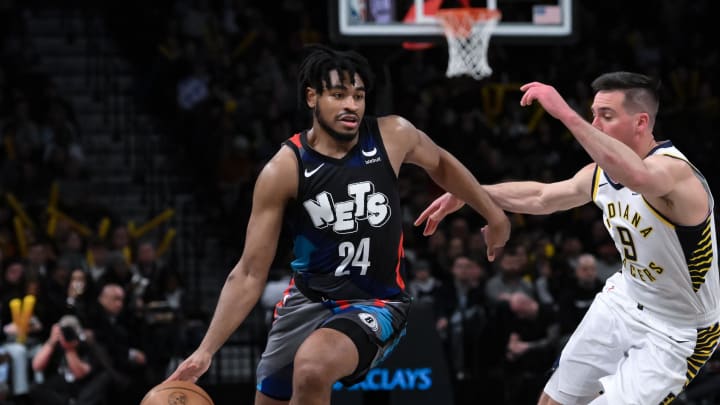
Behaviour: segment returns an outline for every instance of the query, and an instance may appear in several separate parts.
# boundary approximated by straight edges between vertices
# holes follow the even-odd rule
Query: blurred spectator
[[[84,262],[85,244],[85,240],[76,229],[70,229],[63,237],[60,243],[59,250],[59,255],[71,258],[77,262],[72,263],[73,267],[86,267],[86,263]]]
[[[33,281],[37,281],[45,277],[49,273],[49,269],[53,267],[54,254],[50,245],[44,240],[36,240],[29,244],[28,248],[27,265],[27,279]]]
[[[490,304],[495,304],[501,301],[505,301],[509,299],[512,293],[521,292],[529,296],[533,296],[535,292],[533,286],[526,280],[523,277],[524,266],[527,262],[527,257],[526,250],[520,245],[509,241],[504,248],[500,256],[496,259],[494,263],[497,269],[496,274],[487,282],[486,289],[486,296]]]
[[[484,284],[485,278],[484,269],[477,263],[464,256],[460,256],[455,259],[452,268],[453,281],[442,285],[438,291],[435,305],[436,327],[443,341],[453,383],[458,401],[473,400],[482,397],[487,399],[488,377],[494,344],[493,334],[488,326],[491,322],[485,307],[484,292]]]
[[[106,244],[102,239],[95,237],[90,239],[88,246],[88,271],[91,278],[95,283],[106,273],[108,254],[108,249]]]
[[[126,260],[130,259],[129,255],[129,251],[131,248],[131,239],[129,231],[126,225],[122,224],[118,224],[112,229],[110,243],[110,251],[116,251],[121,252],[126,255]]]
[[[409,293],[414,299],[416,303],[422,302],[433,306],[437,295],[442,283],[432,275],[432,270],[430,262],[426,260],[420,259],[414,262],[411,267],[412,273],[412,278],[408,284],[407,288]]]
[[[455,260],[458,257],[467,255],[466,243],[466,239],[463,237],[455,236],[448,239],[447,254],[447,260],[452,264]]]
[[[595,253],[597,258],[596,261],[597,275],[599,280],[604,283],[608,278],[622,269],[622,263],[617,249],[612,241],[608,241],[597,246],[596,245]]]
[[[507,344],[506,354],[507,360],[504,373],[506,377],[505,396],[505,403],[512,404],[534,404],[537,400],[537,395],[545,384],[547,374],[553,361],[557,355],[557,344],[559,336],[559,329],[552,308],[540,305],[537,301],[522,292],[514,292],[507,301],[508,312],[504,314],[508,318],[501,322],[509,324],[510,335]]]
[[[544,305],[552,305],[556,302],[555,295],[552,287],[554,272],[552,262],[545,258],[541,258],[536,261],[536,268],[538,273],[534,287],[536,291],[539,302]]]
[[[55,266],[50,272],[42,284],[40,300],[44,309],[41,319],[44,325],[54,325],[66,312],[66,304],[68,287],[73,266],[70,259],[64,256],[59,258]]]
[[[580,237],[573,233],[568,233],[564,235],[561,243],[557,258],[564,267],[572,271],[576,266],[579,255],[582,254],[584,247]]]
[[[94,284],[85,271],[76,267],[71,273],[67,289],[65,305],[65,314],[75,315],[83,324],[87,324],[91,309],[97,295]]]
[[[131,271],[133,278],[132,283],[135,288],[133,293],[137,297],[142,299],[145,303],[153,301],[162,301],[166,299],[166,279],[168,275],[168,270],[163,267],[159,261],[154,243],[146,241],[138,244],[136,259]]]
[[[563,336],[563,343],[568,339],[582,319],[593,301],[596,294],[602,290],[603,286],[603,282],[597,278],[596,261],[594,256],[588,253],[579,255],[574,272],[574,283],[570,284],[562,292],[559,298],[558,316],[561,332]]]
[[[80,404],[95,405],[100,404],[104,397],[104,392],[98,392],[92,385],[93,380],[100,377],[101,364],[90,348],[79,320],[71,315],[66,315],[57,323],[52,325],[50,336],[35,355],[32,360],[32,368],[37,373],[42,373],[43,377],[42,382],[34,385],[30,393],[30,398],[37,404],[57,405]]]
[[[120,404],[139,403],[142,396],[149,388],[145,373],[147,364],[147,358],[145,352],[139,349],[143,336],[138,332],[142,330],[124,310],[125,290],[119,284],[109,283],[102,286],[97,300],[97,304],[91,313],[88,325],[94,336],[95,341],[108,353],[113,368],[115,372],[131,382],[124,386],[113,385],[110,404]]]
[[[113,251],[108,254],[107,261],[107,268],[98,281],[98,286],[101,287],[107,284],[115,284],[119,285],[128,293],[132,294],[132,297],[127,297],[132,304],[135,297],[134,294],[133,276],[130,265],[128,263],[125,256],[121,252]]]
[[[479,263],[487,263],[487,246],[485,243],[484,237],[480,227],[469,236],[468,245],[468,253],[469,257]]]

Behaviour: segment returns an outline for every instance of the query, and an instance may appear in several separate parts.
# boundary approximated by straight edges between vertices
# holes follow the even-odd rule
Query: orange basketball
[[[160,384],[152,388],[144,397],[140,405],[215,405],[207,392],[197,385],[186,381],[168,381]]]

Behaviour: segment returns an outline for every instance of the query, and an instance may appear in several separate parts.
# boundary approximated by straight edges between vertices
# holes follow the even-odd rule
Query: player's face
[[[591,108],[593,116],[592,125],[613,138],[627,145],[632,147],[632,143],[636,130],[636,115],[627,111],[623,106],[623,101],[626,99],[624,93],[620,91],[601,91],[596,94]]]
[[[356,138],[365,110],[365,88],[362,79],[356,74],[352,84],[348,74],[343,74],[342,81],[337,71],[333,69],[330,73],[330,84],[325,87],[322,93],[315,97],[314,113],[316,121],[321,128],[337,141],[346,142],[352,141]]]

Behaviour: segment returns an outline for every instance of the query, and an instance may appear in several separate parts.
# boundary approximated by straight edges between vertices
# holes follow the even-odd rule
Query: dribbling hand
[[[433,201],[420,215],[414,222],[414,226],[419,226],[426,221],[425,227],[423,231],[423,235],[426,236],[432,235],[436,230],[438,225],[444,217],[460,209],[465,203],[449,193],[445,193],[445,194]]]
[[[183,361],[172,374],[164,382],[176,380],[187,381],[195,383],[209,368],[211,363],[211,356],[202,352],[195,351],[192,355]]]
[[[489,261],[493,262],[498,254],[500,254],[503,248],[507,242],[510,236],[511,226],[510,222],[505,216],[503,221],[495,223],[490,223],[482,228],[481,231],[484,237],[487,249],[487,256]]]

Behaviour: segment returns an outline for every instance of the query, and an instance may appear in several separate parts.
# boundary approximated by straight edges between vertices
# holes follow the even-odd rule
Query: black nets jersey
[[[295,277],[295,283],[302,292],[310,297],[335,300],[385,298],[397,296],[405,291],[405,274],[401,212],[396,177],[383,144],[376,118],[367,116],[361,123],[358,142],[343,158],[337,159],[322,155],[308,146],[307,131],[296,134],[284,143],[295,152],[298,162],[299,186],[294,209],[289,210],[293,215],[287,218],[294,244],[294,259],[291,264]]]

